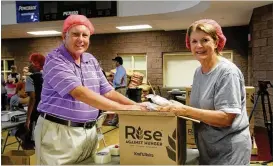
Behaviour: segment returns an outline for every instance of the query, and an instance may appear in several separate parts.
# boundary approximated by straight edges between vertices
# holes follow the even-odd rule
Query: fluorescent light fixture
[[[122,30],[133,30],[142,29],[146,29],[153,28],[149,25],[145,24],[146,25],[140,25],[126,26],[122,26],[116,27],[117,29]]]
[[[28,34],[37,35],[53,35],[60,34],[62,33],[54,30],[48,30],[46,31],[37,31],[27,32]]]

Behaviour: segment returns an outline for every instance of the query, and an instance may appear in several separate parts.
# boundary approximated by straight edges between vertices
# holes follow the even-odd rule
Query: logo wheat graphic
[[[137,139],[141,140],[143,137],[143,130],[139,127],[137,130],[137,131],[136,135]]]
[[[172,134],[171,137],[169,134],[168,139],[169,146],[166,146],[167,153],[169,158],[174,161],[176,161],[176,140],[175,142],[176,138],[176,129],[175,129]]]

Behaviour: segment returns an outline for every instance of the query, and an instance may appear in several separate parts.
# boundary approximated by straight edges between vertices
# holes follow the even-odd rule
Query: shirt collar
[[[60,47],[60,51],[61,51],[63,56],[70,61],[70,62],[75,63],[75,61],[71,55],[68,51],[66,47],[65,47],[63,43]],[[89,60],[88,55],[85,53],[84,52],[81,56],[81,62],[87,63]]]

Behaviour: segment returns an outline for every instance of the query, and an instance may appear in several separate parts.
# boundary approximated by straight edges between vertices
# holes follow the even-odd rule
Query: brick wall
[[[249,77],[250,83],[256,87],[256,93],[258,90],[258,80],[269,80],[272,84],[273,82],[273,25],[273,15],[272,11],[273,7],[273,4],[272,4],[254,9],[253,12],[250,24],[250,30],[252,39],[249,45],[250,50],[251,50],[249,58],[249,65],[251,69],[249,71]],[[261,100],[259,100],[257,108],[255,110],[255,119],[256,117],[255,124],[257,126],[264,126],[263,114],[261,107]],[[269,88],[268,90],[270,94],[271,100],[271,106],[273,109],[273,88]],[[269,119],[269,114],[268,117]]]
[[[92,53],[101,62],[103,70],[108,71],[114,68],[114,63],[110,60],[113,58],[119,53],[147,53],[148,77],[152,85],[163,86],[163,76],[162,63],[163,65],[162,54],[165,52],[177,52],[188,51],[185,46],[185,31],[170,31],[166,32],[162,31],[153,31],[151,32],[143,32],[129,33],[111,34],[95,35],[91,37],[90,48],[89,46],[88,52]],[[28,65],[28,56],[33,52],[39,52],[45,55],[61,43],[61,37],[52,37],[48,38],[17,39],[2,40],[2,44],[1,57],[15,57],[15,63],[18,67],[18,71],[20,72],[24,66]],[[234,51],[234,61],[241,69],[247,79],[247,63],[247,46],[246,49],[243,43],[247,36],[248,27],[235,27],[233,28],[224,28],[224,33],[227,32],[227,43],[225,49]],[[244,35],[238,38],[237,31]],[[233,41],[238,41],[238,44],[233,44]]]
[[[182,31],[159,31],[141,32],[129,33],[111,34],[95,35],[91,37],[90,47],[87,51],[91,53],[101,62],[102,68],[106,71],[113,69],[114,65],[111,59],[115,57],[119,53],[146,53],[148,58],[148,78],[152,85],[157,85],[162,87],[163,83],[163,76],[162,63],[163,65],[162,54],[165,52],[179,52],[188,51],[185,46],[185,35],[186,31],[180,30]],[[39,52],[45,55],[53,49],[57,47],[62,41],[60,37],[52,37],[48,38],[18,39],[2,40],[2,44],[1,57],[15,57],[15,63],[18,67],[18,71],[21,71],[24,66],[28,65],[28,56],[33,52]],[[245,77],[246,84],[248,85],[248,47],[247,36],[249,28],[248,26],[242,26],[236,27],[223,28],[224,33],[228,39],[224,50],[233,50],[233,55],[234,62],[241,70]],[[161,91],[166,98],[166,89],[161,89]]]

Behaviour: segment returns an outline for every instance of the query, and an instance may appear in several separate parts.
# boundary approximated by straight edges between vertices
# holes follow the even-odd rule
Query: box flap
[[[177,117],[181,118],[192,121],[198,123],[200,123],[200,121],[195,119],[183,116],[179,116]]]
[[[165,112],[149,111],[145,112],[147,111],[113,111],[116,112],[118,114],[122,115],[126,115],[141,116],[143,115],[148,116],[177,116],[173,113],[169,112]]]
[[[164,112],[150,111],[144,112],[146,111],[114,111],[118,114],[123,115],[141,116],[165,116],[172,117],[176,116],[174,113],[170,112]],[[200,121],[192,118],[182,116],[178,116],[180,118],[181,118],[192,121],[198,123],[200,123]]]

